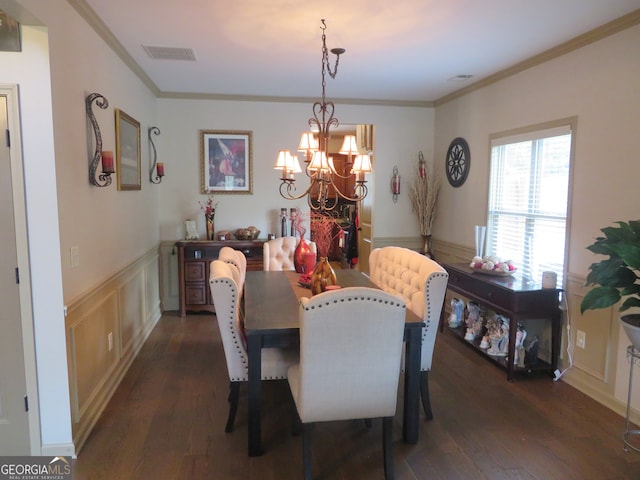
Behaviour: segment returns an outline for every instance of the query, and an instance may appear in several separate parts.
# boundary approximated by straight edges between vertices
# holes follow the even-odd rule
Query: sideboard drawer
[[[206,286],[204,285],[186,285],[185,290],[186,300],[188,304],[195,305],[203,305],[207,303]]]
[[[206,281],[206,273],[205,262],[201,261],[195,262],[185,262],[185,281],[190,282],[202,282]]]

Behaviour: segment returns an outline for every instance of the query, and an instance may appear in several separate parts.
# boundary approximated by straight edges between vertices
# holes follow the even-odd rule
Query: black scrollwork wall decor
[[[95,137],[95,149],[93,157],[89,161],[89,180],[92,185],[99,187],[105,187],[110,185],[112,181],[111,174],[114,173],[113,164],[113,152],[102,152],[102,140],[99,126],[92,110],[92,105],[94,101],[97,106],[102,109],[108,108],[109,104],[107,99],[102,95],[98,93],[92,93],[86,97],[86,112],[94,131]],[[102,173],[96,177],[97,169],[102,158]]]
[[[157,152],[155,144],[152,135],[158,135],[161,133],[159,127],[153,126],[148,129],[148,136],[150,144],[152,148],[152,160],[150,169],[149,174],[149,179],[151,183],[156,184],[160,184],[164,175],[164,163],[160,162],[157,162]]]
[[[447,152],[446,161],[446,173],[449,183],[454,187],[459,187],[463,185],[466,180],[469,173],[470,163],[470,152],[468,144],[464,138],[458,137],[452,141]]]

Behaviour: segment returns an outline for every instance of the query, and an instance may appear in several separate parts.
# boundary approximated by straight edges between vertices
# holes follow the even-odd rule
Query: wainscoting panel
[[[160,317],[158,249],[154,248],[115,275],[69,304],[66,320],[67,342],[67,353],[69,364],[70,390],[73,425],[73,437],[76,453],[79,451],[137,353]]]

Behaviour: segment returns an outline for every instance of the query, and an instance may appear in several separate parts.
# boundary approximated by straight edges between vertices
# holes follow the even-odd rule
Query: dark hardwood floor
[[[287,382],[265,382],[263,406],[263,457],[247,457],[247,386],[243,386],[235,432],[224,434],[227,411],[228,380],[222,346],[213,314],[191,315],[183,319],[172,313],[164,314],[116,392],[74,464],[74,479],[117,479],[211,479],[274,480],[302,478],[301,437],[292,436],[289,398]],[[622,436],[624,419],[562,382],[544,378],[506,382],[506,374],[446,331],[438,336],[430,385],[435,420],[426,421],[421,411],[420,442],[409,446],[401,441],[402,402],[398,402],[394,436],[395,478],[400,480],[503,479],[575,480],[640,479],[640,453],[623,451]],[[381,421],[374,421],[370,430],[361,422],[341,422],[316,425],[313,438],[314,478],[324,480],[383,479]]]

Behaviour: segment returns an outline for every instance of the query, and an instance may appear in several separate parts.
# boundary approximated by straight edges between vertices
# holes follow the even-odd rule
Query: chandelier
[[[365,198],[368,192],[365,177],[366,173],[373,172],[369,155],[363,154],[352,155],[358,153],[354,135],[345,135],[340,153],[348,154],[347,169],[340,173],[334,165],[333,158],[329,156],[330,129],[338,127],[339,123],[334,114],[334,103],[325,99],[326,72],[334,79],[337,73],[340,55],[346,51],[342,48],[333,48],[330,52],[336,56],[333,72],[330,64],[325,32],[327,26],[322,18],[322,100],[313,103],[313,117],[308,120],[311,131],[303,133],[297,150],[304,153],[305,173],[309,179],[309,186],[301,193],[297,194],[295,174],[303,171],[298,160],[297,153],[293,154],[288,150],[280,150],[274,168],[282,171],[281,182],[279,190],[282,197],[289,200],[301,199],[306,196],[309,207],[317,211],[329,211],[334,209],[341,199],[355,203]]]

